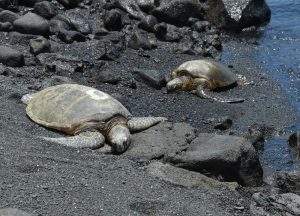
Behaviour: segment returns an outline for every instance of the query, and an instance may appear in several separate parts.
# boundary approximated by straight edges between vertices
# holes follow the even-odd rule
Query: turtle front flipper
[[[43,138],[45,140],[59,144],[60,144],[71,147],[80,148],[89,148],[94,149],[102,147],[104,145],[105,139],[103,135],[99,132],[83,132],[78,135],[70,137],[53,138],[45,137],[40,137]]]
[[[167,118],[163,117],[134,117],[127,122],[127,123],[130,130],[132,132],[143,130],[148,128],[156,124],[167,120]]]
[[[204,98],[212,99],[219,102],[230,103],[240,103],[244,101],[244,99],[243,98],[225,97],[221,97],[217,95],[216,94],[216,93],[211,91],[204,85],[199,84],[197,88],[196,93],[199,97]]]

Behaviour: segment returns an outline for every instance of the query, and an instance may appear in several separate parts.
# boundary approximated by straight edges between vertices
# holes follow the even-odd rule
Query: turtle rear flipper
[[[127,122],[127,123],[130,130],[132,132],[143,130],[148,128],[156,124],[167,120],[167,118],[163,117],[134,117]]]
[[[204,86],[203,85],[199,85],[197,88],[196,93],[199,97],[204,98],[212,99],[219,102],[230,103],[239,103],[244,102],[244,100],[243,98],[225,97],[221,97],[208,89]]]
[[[95,149],[104,146],[105,139],[103,135],[99,132],[83,132],[78,135],[70,137],[53,138],[45,137],[40,137],[43,138],[45,140],[59,144],[60,144],[71,147],[78,148],[88,148]]]

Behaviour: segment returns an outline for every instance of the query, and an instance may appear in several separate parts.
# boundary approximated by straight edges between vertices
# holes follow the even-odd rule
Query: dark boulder
[[[133,49],[137,49],[137,50],[141,48],[142,49],[146,50],[150,50],[152,47],[150,42],[147,36],[137,31],[136,30],[130,38],[128,42],[128,47]]]
[[[159,21],[170,23],[178,26],[189,25],[190,18],[196,18],[200,20],[207,20],[218,27],[237,31],[245,28],[254,26],[257,27],[267,24],[270,20],[271,12],[265,0],[239,0],[235,1],[231,0],[217,0],[205,1],[183,0],[161,0],[159,6],[152,11],[152,15],[156,16]]]
[[[86,40],[86,36],[81,33],[77,31],[69,30],[70,31],[66,30],[62,30],[58,32],[57,33],[57,37],[61,40],[66,43],[73,43],[75,41],[80,42],[84,42]]]
[[[260,216],[283,216],[287,215],[292,216],[296,216],[300,215],[300,196],[293,193],[275,194],[269,194],[264,192],[261,192],[253,194],[251,203],[250,208],[251,215]]]
[[[157,19],[153,16],[151,15],[147,15],[149,16],[146,16],[142,19],[138,25],[138,27],[145,30],[149,32],[153,32],[154,30],[154,26],[159,23],[158,22]]]
[[[73,12],[68,12],[65,14],[72,28],[77,31],[85,35],[92,33],[92,30],[90,25],[87,19],[83,14],[77,12],[71,11]]]
[[[19,45],[28,46],[30,40],[37,37],[35,36],[37,35],[27,34],[23,34],[16,32],[10,32],[8,36],[9,36],[9,43],[12,45],[17,45],[15,44]]]
[[[105,27],[109,30],[112,31],[120,31],[124,26],[124,24],[122,18],[122,12],[120,10],[116,9],[111,9],[113,10],[108,11],[105,15],[103,19]]]
[[[49,31],[53,34],[55,34],[61,31],[66,31],[73,30],[73,27],[70,20],[65,16],[63,15],[57,15],[50,20],[49,25]]]
[[[148,85],[157,89],[161,89],[166,83],[164,75],[159,71],[154,69],[148,69],[134,68],[133,73],[136,79],[144,82]]]
[[[176,26],[165,23],[160,23],[154,26],[154,31],[155,35],[158,39],[162,41],[177,42],[179,41],[181,37],[179,29]]]
[[[39,15],[47,19],[50,19],[56,15],[57,15],[57,8],[53,3],[46,1],[41,1],[43,2],[39,2],[34,5],[34,12]]]
[[[292,134],[291,134],[288,140],[288,144],[292,147],[295,147],[299,149],[300,145],[300,132],[296,132]]]
[[[276,185],[280,190],[280,192],[285,193],[294,193],[298,195],[300,195],[300,173],[298,172],[289,173],[285,172],[277,172],[275,175]]]
[[[0,12],[0,22],[3,23],[8,22],[12,23],[21,16],[18,15],[18,14],[8,10],[4,10]]]
[[[236,181],[240,184],[246,186],[258,186],[262,184],[262,177],[263,171],[257,154],[253,146],[245,139],[240,137],[210,134],[202,133],[204,134],[199,134],[197,138],[193,140],[189,146],[185,151],[173,156],[168,159],[176,166],[190,170],[200,172],[210,176],[221,178],[226,181]]]
[[[202,7],[201,3],[198,3],[198,1],[190,0],[164,0],[160,1],[160,6],[156,8],[152,11],[152,15],[154,15],[160,22],[164,22],[172,24],[178,26],[183,26],[188,24],[189,22],[189,18],[191,17],[202,18]]]
[[[68,9],[77,7],[83,0],[56,0],[64,6],[64,7]]]
[[[19,67],[24,66],[25,62],[24,61],[24,55],[20,52],[16,50],[9,47],[4,46],[0,46],[0,63],[2,63],[5,65],[13,67]]]
[[[206,9],[203,17],[218,27],[224,28],[225,29],[238,31],[244,28],[253,27],[251,26],[259,27],[267,24],[270,20],[271,12],[265,0],[239,0],[235,1],[229,0],[216,0],[212,1],[206,1]]]
[[[42,0],[17,0],[18,5],[26,6],[30,7],[35,6],[33,5],[39,2],[44,1]]]
[[[9,22],[3,22],[5,23],[0,23],[0,31],[7,32],[9,32],[13,30],[13,27],[11,23]]]
[[[30,52],[35,55],[37,55],[41,53],[50,52],[51,50],[51,46],[48,40],[42,36],[35,38],[30,40]]]
[[[156,8],[158,1],[154,0],[136,0],[137,4],[141,10],[147,13],[149,13],[154,9]]]
[[[34,13],[28,12],[28,13],[18,19],[13,22],[13,25],[16,30],[21,33],[29,34],[33,34],[46,36],[49,35],[49,22],[44,18]]]
[[[7,9],[11,4],[10,0],[0,0],[0,8]]]

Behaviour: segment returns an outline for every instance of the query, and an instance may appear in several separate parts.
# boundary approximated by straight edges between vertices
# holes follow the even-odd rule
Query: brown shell
[[[109,95],[96,89],[89,87],[76,84],[64,84],[60,85],[54,86],[45,89],[35,94],[28,104],[26,110],[27,115],[35,122],[44,126],[66,132],[66,133],[73,134],[76,128],[86,122],[105,122],[114,116],[119,115],[123,116],[126,118],[131,118],[130,112],[118,101]]]
[[[233,84],[237,82],[238,78],[237,75],[232,72],[231,71],[228,67],[219,62],[215,61],[211,59],[203,59],[199,60],[196,60],[188,61],[182,64],[173,71],[171,75],[173,79],[184,75],[191,76],[192,78],[199,79],[204,79],[208,81],[209,87],[211,89],[228,86]]]

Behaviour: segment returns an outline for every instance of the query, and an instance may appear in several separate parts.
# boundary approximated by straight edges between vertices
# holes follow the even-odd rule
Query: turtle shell
[[[44,126],[62,131],[70,134],[74,134],[77,127],[87,122],[105,122],[115,116],[120,115],[126,118],[131,118],[131,114],[120,102],[109,95],[94,88],[76,84],[64,84],[60,85],[54,86],[45,89],[35,94],[28,104],[26,110],[27,115],[35,122]]]
[[[237,82],[238,78],[237,75],[232,72],[231,71],[228,67],[219,62],[215,61],[211,59],[202,59],[200,60],[196,60],[188,61],[182,64],[172,72],[172,78],[180,77],[181,76],[185,75],[190,76],[194,78],[199,78],[207,80],[209,85],[209,88],[212,89],[228,86],[233,84]]]

